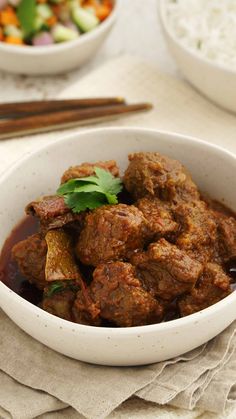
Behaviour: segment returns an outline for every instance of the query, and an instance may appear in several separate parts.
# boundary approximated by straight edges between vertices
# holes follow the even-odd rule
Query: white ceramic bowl
[[[190,83],[207,97],[217,104],[224,108],[236,113],[236,71],[231,70],[231,69],[213,62],[201,56],[184,46],[176,37],[168,23],[168,19],[166,15],[166,0],[159,0],[159,12],[162,29],[171,53],[176,61],[183,74]]]
[[[209,193],[214,199],[222,200],[236,211],[236,179],[235,175],[236,156],[220,148],[204,142],[174,134],[163,133],[152,130],[115,128],[91,130],[71,136],[45,147],[23,159],[2,176],[0,183],[1,199],[0,203],[1,225],[0,248],[13,228],[23,216],[25,204],[43,194],[52,194],[56,190],[62,172],[69,166],[85,161],[116,159],[122,170],[128,166],[127,153],[138,151],[157,151],[178,159],[190,169],[194,179],[202,190]],[[200,345],[215,336],[228,326],[236,317],[236,296],[235,292],[216,304],[202,311],[186,317],[160,324],[129,328],[102,328],[76,324],[56,317],[31,304],[12,291],[0,282],[0,306],[16,324],[33,337],[53,349],[71,357],[92,363],[111,365],[139,365],[160,361],[180,355]]]
[[[114,7],[109,17],[96,28],[90,32],[82,35],[79,38],[75,40],[49,46],[36,47],[28,46],[20,46],[10,45],[0,41],[0,69],[12,73],[28,75],[43,75],[60,74],[81,66],[94,56],[99,48],[107,37],[115,22],[117,15],[117,0],[114,0]]]

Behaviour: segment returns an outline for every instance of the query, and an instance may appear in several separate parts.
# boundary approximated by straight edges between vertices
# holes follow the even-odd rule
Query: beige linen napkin
[[[57,353],[34,340],[12,323],[3,312],[0,312],[0,369],[6,374],[2,376],[8,387],[0,397],[1,406],[12,414],[13,418],[29,419],[35,417],[35,411],[39,414],[52,410],[63,409],[67,405],[71,406],[78,412],[89,418],[97,419],[104,418],[123,402],[133,395],[137,396],[146,400],[162,404],[174,401],[174,397],[182,392],[210,371],[217,373],[227,359],[231,357],[235,349],[236,340],[235,335],[236,327],[234,323],[223,333],[207,344],[175,359],[143,367],[119,368],[91,365],[70,359]],[[236,370],[233,374],[233,383],[232,383],[232,370],[230,376],[225,375],[224,386],[228,387],[228,393],[222,392],[219,386],[220,396],[216,407],[211,405],[213,411],[224,411],[227,404],[231,389],[236,382]],[[180,406],[185,408],[189,400],[182,395],[182,402],[176,403]],[[208,399],[206,399],[202,409],[208,410],[209,406]],[[24,410],[25,404],[31,398],[31,405]],[[20,399],[15,398],[16,388]],[[52,396],[64,403],[62,404],[50,396]],[[8,376],[12,377],[15,381],[9,380]],[[49,394],[42,393],[36,390],[44,391]],[[8,396],[5,400],[5,392]]]
[[[143,400],[161,404],[171,404],[185,409],[197,407],[202,410],[210,410],[216,412],[222,412],[229,407],[233,410],[236,397],[236,369],[235,338],[236,322],[215,339],[183,356],[172,360],[144,367],[124,368],[115,368],[94,366],[75,361],[56,353],[37,342],[24,333],[7,318],[4,313],[0,312],[0,390],[0,414],[3,418],[28,419],[41,415],[46,418],[67,418],[76,419],[81,418],[80,414],[92,419],[104,418],[108,415],[123,402],[134,395]],[[149,66],[129,57],[124,57],[112,61],[61,93],[61,97],[105,95],[123,95],[132,101],[143,100],[150,101],[156,105],[152,112],[124,119],[108,125],[135,125],[180,132],[197,136],[235,151],[236,117],[217,108],[199,95],[186,84],[161,73]],[[21,156],[63,136],[62,132],[22,139],[0,142],[0,163],[1,171],[5,171],[6,167]],[[163,410],[156,406],[156,417],[173,417],[176,411],[183,418],[196,418],[197,414],[169,407]]]

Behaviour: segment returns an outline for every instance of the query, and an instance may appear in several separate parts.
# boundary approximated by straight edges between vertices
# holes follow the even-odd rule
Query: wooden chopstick
[[[138,103],[140,104],[126,105],[106,106],[80,109],[76,110],[67,110],[59,112],[54,112],[47,114],[41,114],[32,116],[28,116],[13,120],[4,121],[0,122],[0,140],[15,137],[41,133],[60,129],[64,129],[97,122],[104,122],[111,119],[138,112],[151,110],[153,105],[146,103]]]
[[[67,110],[104,106],[118,105],[125,104],[125,99],[118,97],[108,97],[106,98],[94,98],[55,100],[32,101],[24,102],[19,102],[0,104],[0,117],[8,118],[13,116],[14,117],[33,114],[53,112]]]

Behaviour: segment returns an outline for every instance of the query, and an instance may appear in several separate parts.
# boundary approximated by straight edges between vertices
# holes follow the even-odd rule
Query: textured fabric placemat
[[[193,407],[192,400],[193,396],[189,389],[195,383],[195,391],[200,391],[206,374],[211,374],[215,377],[212,394],[217,392],[218,396],[214,404],[211,397],[205,397],[203,402],[201,397],[196,402],[201,400],[201,409],[224,413],[229,404],[229,399],[233,402],[231,390],[236,382],[236,370],[231,368],[228,363],[235,354],[236,336],[236,321],[216,338],[204,345],[186,354],[171,360],[147,366],[126,368],[108,367],[86,364],[66,357],[46,347],[29,336],[12,323],[4,313],[0,311],[0,370],[2,370],[0,377],[5,389],[0,396],[0,405],[16,419],[29,419],[43,413],[64,408],[70,406],[87,418],[98,419],[107,417],[113,410],[130,397],[135,395],[147,401],[151,401],[160,404],[176,404],[181,408]],[[216,378],[221,370],[225,379],[223,384]],[[231,372],[227,375],[228,367]],[[209,386],[213,382],[209,379]],[[177,395],[177,403],[174,402]],[[30,398],[31,404],[27,404]]]
[[[189,411],[183,409],[194,408],[221,412],[220,417],[229,417],[224,411],[231,407],[231,415],[234,415],[233,409],[236,398],[235,389],[236,382],[235,323],[211,342],[177,359],[145,367],[125,368],[110,368],[87,365],[67,358],[52,351],[30,338],[1,313],[0,318],[0,406],[0,414],[3,418],[28,419],[38,416],[48,418],[65,418],[80,419],[82,414],[89,418],[118,417],[122,414],[125,404],[116,411],[111,413],[116,407],[133,395],[137,397],[126,403],[136,406],[140,397],[145,405],[144,412],[154,408],[156,417],[173,417],[192,418],[200,417],[199,410]],[[139,126],[179,132],[198,137],[225,147],[235,152],[236,117],[216,107],[198,94],[186,84],[161,73],[149,66],[131,57],[123,57],[112,61],[61,93],[59,97],[77,97],[113,95],[124,96],[131,101],[151,101],[155,106],[153,111],[106,124],[116,126]],[[0,171],[5,171],[8,166],[24,154],[34,150],[65,135],[64,131],[44,135],[6,141],[0,143]],[[181,408],[180,410],[169,407],[161,408],[160,404],[170,403]],[[68,131],[79,132],[82,128]],[[148,404],[144,401],[152,402],[156,405]]]
[[[207,141],[224,147],[236,153],[236,116],[217,107],[199,94],[187,84],[161,72],[149,65],[129,56],[124,56],[119,58],[112,60],[79,81],[58,94],[58,98],[88,97],[95,96],[123,96],[131,102],[140,101],[148,101],[154,104],[154,109],[150,112],[134,115],[104,124],[108,126],[131,126],[153,128],[166,131],[171,131],[194,136]],[[81,132],[84,128],[78,128],[24,138],[0,141],[0,174],[11,164],[23,155],[65,136],[66,133]]]

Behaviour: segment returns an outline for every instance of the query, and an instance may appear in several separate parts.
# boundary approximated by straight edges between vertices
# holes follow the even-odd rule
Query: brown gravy
[[[13,246],[20,241],[37,232],[39,227],[39,224],[35,216],[27,216],[13,229],[10,235],[5,242],[0,255],[0,281],[1,281],[18,294],[37,306],[42,299],[42,292],[38,290],[35,286],[29,283],[20,273],[16,263],[11,260],[11,251]],[[231,278],[231,282],[232,290],[236,290],[236,258],[229,260],[225,266],[225,271]],[[220,204],[220,211],[232,215],[232,212]],[[219,211],[219,204],[217,208]],[[225,211],[222,211],[223,207]]]
[[[41,301],[42,297],[42,292],[38,290],[35,286],[31,284],[21,275],[19,271],[16,263],[12,261],[11,254],[12,247],[17,243],[38,231],[39,224],[36,218],[32,216],[27,216],[13,229],[10,235],[5,242],[0,255],[0,281],[7,285],[8,287],[27,300],[37,305]]]

